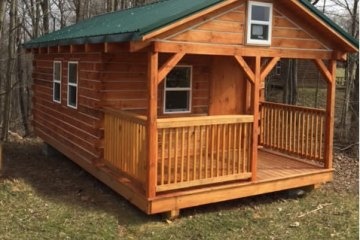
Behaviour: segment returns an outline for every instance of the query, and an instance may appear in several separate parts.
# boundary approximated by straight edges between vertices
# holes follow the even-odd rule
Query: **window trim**
[[[68,64],[68,68],[67,75],[68,73],[67,90],[67,106],[74,109],[77,109],[78,103],[78,84],[79,80],[78,76],[79,70],[79,66],[78,61],[69,61]],[[72,83],[69,82],[70,76],[70,64],[77,64],[76,81],[77,79],[76,84]],[[71,105],[69,102],[69,92],[70,86],[75,87],[76,89],[76,101],[75,105]]]
[[[254,1],[249,1],[248,3],[247,24],[247,44],[262,45],[271,45],[272,41],[272,35],[273,15],[273,4],[271,3],[260,2]],[[268,40],[251,39],[251,32],[250,34],[252,24],[256,24],[267,25],[268,27]],[[267,7],[270,9],[269,17],[269,21],[264,21],[252,20],[252,6],[256,6]]]
[[[61,91],[62,87],[61,89],[62,75],[62,61],[53,61],[53,94],[52,92],[53,96],[53,102],[57,103],[61,103]],[[60,79],[55,79],[55,70],[56,70],[55,66],[56,64],[60,64],[60,71],[59,76],[60,74]],[[55,97],[55,85],[58,84],[59,84],[59,100],[56,100]]]
[[[177,65],[172,69],[179,67],[190,68],[190,86],[185,88],[170,88],[170,90],[166,86],[167,76],[165,77],[164,82],[163,101],[163,114],[176,114],[191,113],[192,111],[192,91],[193,73],[193,66],[191,65]],[[187,91],[189,92],[189,109],[185,111],[167,111],[166,106],[166,95],[167,91]],[[169,74],[171,72],[170,70]]]

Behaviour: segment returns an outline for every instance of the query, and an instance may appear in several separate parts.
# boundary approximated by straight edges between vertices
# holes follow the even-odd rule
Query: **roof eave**
[[[137,32],[130,32],[126,33],[116,34],[112,34],[97,36],[93,36],[77,38],[68,39],[64,39],[52,41],[40,42],[36,42],[32,43],[31,41],[23,45],[25,49],[48,47],[50,47],[60,45],[60,46],[69,45],[95,44],[104,43],[109,42],[107,43],[118,42],[125,42],[133,40],[138,36]]]
[[[354,38],[334,22],[321,12],[308,1],[306,0],[291,0],[293,1],[289,1],[299,6],[300,7],[305,7],[305,8],[309,14],[316,18],[320,19],[324,26],[332,32],[346,44],[350,51],[348,52],[358,52],[359,48],[359,40]]]

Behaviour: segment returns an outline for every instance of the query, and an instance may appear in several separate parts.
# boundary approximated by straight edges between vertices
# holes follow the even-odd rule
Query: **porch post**
[[[331,81],[327,81],[327,94],[326,117],[326,126],[325,147],[325,168],[330,169],[333,167],[333,149],[334,127],[334,123],[335,103],[336,81],[336,60],[331,60],[329,63],[329,69],[331,76],[332,79],[328,79]]]
[[[156,164],[158,155],[157,148],[157,136],[157,108],[158,86],[158,53],[151,51],[148,54],[148,105],[147,128],[147,176],[147,185],[146,194],[147,198],[155,197],[156,193]]]
[[[258,147],[258,142],[259,120],[259,103],[260,93],[261,71],[261,58],[260,56],[256,56],[255,61],[255,65],[254,74],[255,72],[254,80],[254,84],[252,90],[253,90],[252,94],[253,100],[253,118],[254,116],[252,139],[251,169],[252,175],[252,181],[256,181],[257,173],[257,169]]]

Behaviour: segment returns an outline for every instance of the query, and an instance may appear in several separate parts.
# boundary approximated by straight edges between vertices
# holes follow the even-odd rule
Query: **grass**
[[[285,192],[271,194],[182,210],[180,218],[174,221],[168,221],[160,215],[148,216],[139,211],[124,199],[85,172],[69,160],[61,156],[46,158],[41,154],[41,142],[37,140],[27,140],[8,144],[5,147],[5,174],[0,180],[0,239],[8,240],[36,239],[226,239],[358,239],[358,161],[340,155],[335,158],[336,169],[335,181],[317,190],[312,191],[301,198],[292,198]]]

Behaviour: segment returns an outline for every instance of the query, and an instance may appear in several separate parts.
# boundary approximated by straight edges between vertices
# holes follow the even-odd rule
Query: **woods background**
[[[8,141],[9,134],[24,137],[32,137],[31,116],[32,82],[31,78],[32,58],[31,54],[25,54],[22,44],[29,40],[97,15],[118,10],[155,2],[154,0],[38,0],[0,0],[0,118],[0,141]],[[359,130],[359,68],[359,54],[351,54],[344,65],[345,69],[344,88],[345,93],[342,102],[341,116],[336,116],[337,145],[340,149],[349,150],[353,153],[358,154]],[[341,26],[354,37],[358,39],[359,31],[359,19],[358,4],[359,0],[314,0],[310,2]],[[296,103],[296,93],[291,101]]]

